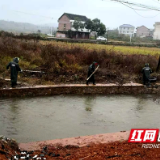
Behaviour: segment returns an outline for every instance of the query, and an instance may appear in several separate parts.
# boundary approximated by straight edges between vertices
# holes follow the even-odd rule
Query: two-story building
[[[153,38],[155,40],[160,40],[160,22],[156,22],[154,25]]]
[[[84,27],[85,28],[79,28],[78,30],[73,27],[74,21],[79,21],[83,24],[89,19],[86,16],[73,14],[68,13],[64,13],[58,20],[58,29],[56,35],[57,38],[72,38],[85,39],[89,39],[89,37],[90,31]]]
[[[129,24],[124,24],[120,26],[119,27],[119,34],[125,34],[123,35],[133,36],[134,34],[135,27]]]
[[[152,33],[150,29],[149,29],[143,25],[142,26],[135,28],[137,29],[136,34],[137,37],[141,37],[141,38],[145,37],[152,36]]]

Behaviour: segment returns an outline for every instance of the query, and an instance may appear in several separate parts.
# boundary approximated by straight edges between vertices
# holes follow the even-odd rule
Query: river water
[[[14,138],[19,142],[26,142],[48,140],[63,138],[98,134],[128,130],[132,128],[160,128],[160,99],[158,96],[152,95],[128,96],[124,95],[112,95],[110,96],[100,95],[70,96],[65,96],[61,95],[59,96],[48,97],[26,98],[22,99],[18,98],[10,99],[0,99],[0,135],[4,135],[10,138]]]

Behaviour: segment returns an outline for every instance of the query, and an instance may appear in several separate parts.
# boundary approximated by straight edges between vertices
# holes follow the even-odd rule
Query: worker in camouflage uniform
[[[11,62],[7,65],[7,69],[11,68],[10,69],[10,73],[11,83],[12,88],[15,88],[17,84],[17,80],[18,74],[19,71],[23,71],[20,69],[18,62],[19,64],[19,58],[17,57],[15,57],[12,62]]]
[[[95,70],[95,69],[98,64],[97,62],[94,62],[89,66],[88,71],[88,78]],[[92,84],[95,85],[95,81],[94,74],[90,77],[91,78],[87,80],[86,84],[88,85],[89,81],[90,82],[94,83]]]
[[[144,68],[142,69],[143,77],[143,84],[149,86],[150,84],[150,73],[152,73],[152,72],[151,68],[150,68],[148,63],[146,63]]]

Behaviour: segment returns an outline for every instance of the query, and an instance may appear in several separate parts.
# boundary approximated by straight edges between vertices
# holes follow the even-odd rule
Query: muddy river
[[[62,96],[47,97],[29,98],[21,99],[17,98],[11,99],[0,99],[0,135],[4,135],[15,139],[19,142],[26,142],[47,140],[88,135],[129,130],[132,128],[160,128],[160,97],[153,95],[131,96],[120,95],[110,96],[99,95],[91,96]]]

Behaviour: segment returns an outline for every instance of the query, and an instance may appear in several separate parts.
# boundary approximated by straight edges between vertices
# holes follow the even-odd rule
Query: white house
[[[156,22],[154,25],[153,38],[155,40],[160,40],[160,22]]]
[[[130,35],[128,36],[133,36],[134,34],[135,27],[131,25],[127,24],[122,24],[124,25],[119,26],[119,34]]]

